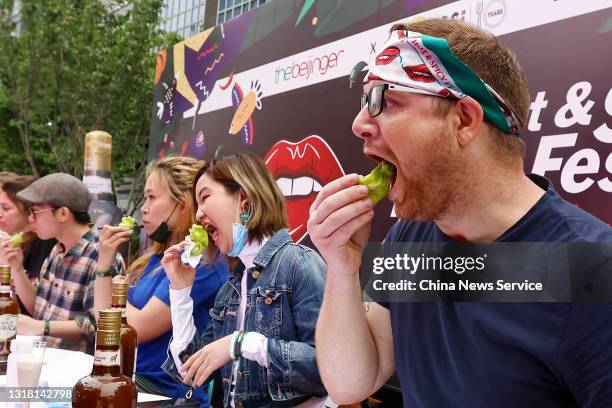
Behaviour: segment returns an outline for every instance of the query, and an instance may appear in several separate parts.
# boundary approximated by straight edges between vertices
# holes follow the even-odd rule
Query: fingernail
[[[366,186],[361,185],[360,187],[359,185],[358,192],[361,194],[366,194],[368,191],[368,187]]]

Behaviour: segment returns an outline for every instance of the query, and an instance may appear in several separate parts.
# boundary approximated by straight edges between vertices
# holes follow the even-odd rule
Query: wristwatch
[[[44,330],[43,335],[45,336],[49,336],[50,334],[50,321],[49,319],[45,319],[44,322]]]

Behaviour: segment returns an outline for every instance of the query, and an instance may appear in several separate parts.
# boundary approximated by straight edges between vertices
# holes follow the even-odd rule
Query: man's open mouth
[[[397,168],[395,164],[379,156],[368,153],[366,153],[366,156],[370,158],[376,162],[377,163],[385,162],[390,165],[393,169],[394,170],[391,179],[391,183],[390,190],[392,189],[395,183],[397,175]]]

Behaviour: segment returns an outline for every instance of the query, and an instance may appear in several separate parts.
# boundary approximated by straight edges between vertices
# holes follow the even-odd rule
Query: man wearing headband
[[[529,406],[545,407],[612,406],[612,304],[597,303],[420,303],[396,302],[363,304],[359,278],[362,250],[369,237],[374,208],[365,186],[358,185],[358,176],[352,173],[326,185],[312,204],[308,227],[309,235],[327,262],[328,270],[323,303],[317,326],[316,345],[320,374],[331,398],[338,403],[356,403],[377,391],[395,372],[400,380],[405,407],[506,407]],[[562,199],[547,179],[523,171],[524,146],[519,132],[527,117],[530,101],[525,79],[514,54],[489,33],[457,21],[433,19],[393,28],[388,41],[368,67],[360,110],[353,124],[353,132],[361,139],[365,155],[377,161],[386,161],[396,168],[388,198],[393,202],[399,221],[390,229],[385,242],[612,242],[611,227]]]

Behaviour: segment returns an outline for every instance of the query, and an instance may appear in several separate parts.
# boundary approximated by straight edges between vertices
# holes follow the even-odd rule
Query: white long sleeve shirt
[[[193,302],[190,295],[191,287],[178,290],[170,288],[171,311],[173,330],[173,337],[169,347],[174,361],[179,372],[183,376],[181,369],[183,364],[179,357],[180,353],[186,348],[196,334],[196,330],[193,318]],[[241,281],[241,293],[239,311],[237,318],[237,331],[244,331],[244,323],[246,312],[247,298],[247,282],[248,270],[254,266],[253,260],[268,240],[267,236],[260,242],[252,242],[246,245],[238,256],[245,267]],[[257,332],[249,332],[244,335],[241,350],[242,357],[255,361],[261,366],[268,368],[267,337]],[[312,398],[296,407],[300,408],[337,407],[332,401],[324,398]],[[234,408],[234,392],[239,360],[234,360],[232,368],[232,379],[230,399],[230,406]],[[228,352],[231,358],[233,346],[233,341]]]

